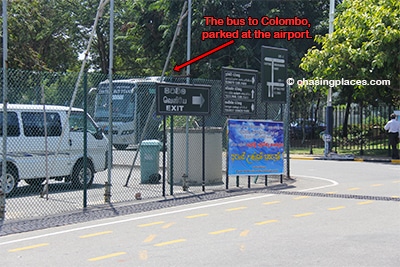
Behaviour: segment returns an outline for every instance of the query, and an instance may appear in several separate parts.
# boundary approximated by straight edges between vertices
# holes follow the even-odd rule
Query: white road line
[[[237,196],[238,199],[228,201],[220,203],[215,203],[175,210],[154,214],[145,215],[143,216],[119,220],[110,222],[91,225],[65,230],[44,234],[29,237],[2,242],[0,242],[0,246],[22,242],[41,238],[59,235],[90,229],[107,226],[129,222],[158,217],[168,215],[180,213],[212,207],[225,205],[251,200],[265,198],[277,195],[273,194],[268,194],[266,195],[260,195],[244,198],[239,198],[243,196]],[[330,187],[338,185],[336,181],[324,178],[319,177],[298,175],[293,175],[293,176],[305,178],[316,179],[326,181],[331,183],[330,185],[322,186],[311,188],[299,190],[300,191],[310,191]],[[214,201],[221,201],[221,199],[211,200]],[[4,237],[0,237],[0,239],[5,238],[10,236],[6,236]],[[197,203],[193,204],[196,205]]]

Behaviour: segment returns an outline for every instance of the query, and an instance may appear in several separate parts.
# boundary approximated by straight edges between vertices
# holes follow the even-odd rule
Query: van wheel
[[[84,171],[83,162],[81,161],[75,165],[72,176],[72,184],[75,186],[82,188],[84,188]],[[86,184],[88,188],[93,182],[94,178],[94,171],[91,163],[89,162],[87,162],[87,184]]]
[[[4,191],[6,195],[11,194],[14,192],[17,187],[18,181],[19,183],[18,175],[16,170],[12,168],[9,171],[7,167],[7,169],[6,178],[4,182],[5,184],[5,189]],[[1,182],[0,184],[0,190],[1,188]],[[1,173],[0,176],[1,178]],[[1,172],[1,168],[0,170]]]

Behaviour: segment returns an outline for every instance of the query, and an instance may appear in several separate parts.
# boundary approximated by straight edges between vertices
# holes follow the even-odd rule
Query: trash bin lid
[[[161,147],[162,143],[158,140],[154,139],[155,140],[144,140],[141,142],[141,146],[154,146]]]

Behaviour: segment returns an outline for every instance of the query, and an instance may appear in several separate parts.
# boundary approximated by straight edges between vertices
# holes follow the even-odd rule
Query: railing
[[[391,113],[400,107],[384,106],[373,107],[373,106],[362,107],[358,105],[350,105],[349,107],[343,106],[335,106],[333,116],[334,120],[333,124],[332,149],[335,151],[348,151],[362,155],[367,152],[376,151],[373,153],[386,156],[388,152],[388,138],[384,127]],[[301,148],[306,149],[321,148],[325,147],[322,138],[322,134],[325,128],[325,112],[324,108],[320,108],[317,112],[313,111],[308,113],[314,115],[304,118],[304,112],[293,110],[291,112],[291,123],[290,128],[291,144],[291,148]]]

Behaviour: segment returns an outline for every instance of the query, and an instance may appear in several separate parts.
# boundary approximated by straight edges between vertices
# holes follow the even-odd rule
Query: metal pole
[[[7,23],[8,19],[7,14],[7,0],[2,1],[3,10],[2,14],[3,18],[3,62],[3,117],[2,125],[3,125],[2,148],[2,173],[1,177],[0,204],[0,220],[5,220],[5,214],[6,196],[4,191],[5,187],[5,180],[7,171],[5,166],[7,166],[7,159],[6,155],[7,151],[7,101],[8,103],[7,94],[7,72],[8,46],[8,27]]]
[[[191,0],[188,0],[188,15],[187,36],[187,61],[189,61],[191,56],[191,19],[192,7]],[[186,116],[186,159],[185,157],[186,174],[189,178],[189,116]],[[187,79],[187,83],[190,84],[190,66],[189,64],[186,68]]]
[[[287,85],[286,96],[286,112],[285,121],[286,119],[284,126],[285,124],[284,133],[285,147],[286,153],[286,172],[287,178],[290,178],[290,137],[289,133],[290,117],[290,85]]]
[[[206,154],[205,147],[205,116],[202,116],[202,191],[205,192],[205,157],[205,152]]]
[[[140,138],[134,159],[132,163],[131,168],[124,186],[127,187],[137,158],[139,152],[141,147],[141,143],[144,137],[144,135],[147,129],[149,122],[154,110],[155,110],[156,102],[156,98],[154,97],[152,104],[150,108],[150,111],[147,117],[143,131]],[[171,45],[162,73],[161,78],[161,82],[163,82],[163,79],[166,71],[167,65],[168,67],[170,57],[172,53],[175,42],[176,39],[180,32],[180,30],[182,26],[182,21],[184,17],[185,17],[187,13],[185,13],[187,2],[185,2],[181,12],[181,14]],[[172,143],[171,145],[171,151],[172,149]],[[171,115],[171,119],[172,121],[172,117]]]
[[[330,136],[328,141],[324,141],[326,142],[324,154],[327,156],[329,152],[330,152],[332,148],[332,144],[333,126],[333,117],[332,96],[332,87],[329,87],[328,92],[327,100],[326,115],[326,122],[327,126],[326,130],[326,134]],[[334,18],[335,6],[335,2],[334,0],[330,0],[329,22],[329,32],[330,38],[332,34],[334,29],[333,26]]]
[[[112,162],[113,158],[112,150],[113,136],[113,119],[112,112],[113,108],[112,106],[113,84],[112,76],[113,74],[113,53],[114,19],[114,0],[110,0],[110,31],[109,54],[109,91],[109,118],[108,123],[109,127],[108,136],[109,141],[108,148],[108,163],[107,184],[109,187],[112,185],[111,180]],[[110,203],[110,196],[105,198],[105,202]]]
[[[83,174],[84,178],[83,197],[83,207],[86,208],[87,206],[87,180],[88,182],[87,175],[87,114],[87,72],[85,71],[83,79],[84,84],[83,93],[84,114],[83,121]]]

